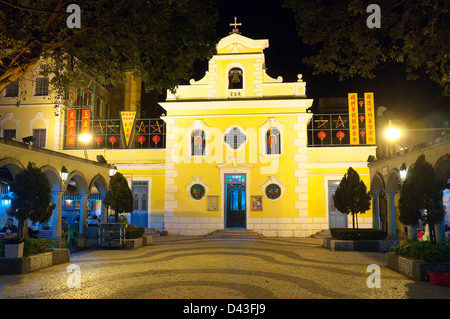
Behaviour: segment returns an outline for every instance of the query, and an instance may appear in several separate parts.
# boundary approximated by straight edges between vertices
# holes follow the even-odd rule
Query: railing
[[[359,114],[359,144],[350,144],[349,115],[348,113],[346,114],[314,114],[307,128],[308,144],[309,147],[322,147],[351,146],[366,145],[366,134],[364,114]]]
[[[82,130],[82,121],[79,117],[75,122],[75,130],[74,143],[70,147],[67,138],[68,131],[67,129],[68,123],[67,118],[65,122],[63,148],[66,149],[115,149],[126,148],[122,132],[121,119],[89,120],[89,131],[92,137],[91,142],[87,144],[83,144],[78,138]],[[165,123],[161,118],[148,118],[146,119],[137,119],[132,129],[131,140],[128,148],[139,149],[164,149],[166,140]]]

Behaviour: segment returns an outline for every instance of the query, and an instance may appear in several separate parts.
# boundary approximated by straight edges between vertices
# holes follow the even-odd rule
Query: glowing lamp
[[[391,126],[385,132],[385,136],[388,140],[393,141],[394,141],[401,137],[401,133],[399,129]]]
[[[68,171],[66,167],[64,165],[61,170],[61,177],[62,181],[66,181],[68,176]]]
[[[399,171],[401,179],[403,180],[401,181],[404,181],[406,177],[407,172],[406,165],[403,163],[401,166]]]

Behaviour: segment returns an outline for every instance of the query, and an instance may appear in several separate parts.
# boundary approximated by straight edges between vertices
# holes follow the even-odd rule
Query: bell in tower
[[[243,89],[242,76],[243,73],[241,69],[237,68],[232,68],[229,72],[229,89]]]

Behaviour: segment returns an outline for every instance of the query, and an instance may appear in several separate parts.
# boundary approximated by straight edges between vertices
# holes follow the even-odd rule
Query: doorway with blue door
[[[148,190],[149,188],[148,181],[132,181],[133,206],[133,210],[131,218],[132,225],[143,227],[148,227],[148,204],[149,206],[148,199]]]
[[[225,174],[225,228],[237,228],[246,229],[246,213],[247,209],[246,196],[246,174]]]
[[[334,180],[336,181],[331,180],[329,181],[328,182],[328,201],[329,223],[329,228],[347,228],[348,226],[348,215],[340,212],[335,206],[334,202],[333,197],[340,183],[340,181]]]

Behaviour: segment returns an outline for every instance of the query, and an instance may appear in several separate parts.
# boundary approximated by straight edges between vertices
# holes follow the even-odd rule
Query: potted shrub
[[[16,238],[6,239],[5,242],[5,258],[21,258],[23,257],[24,245],[24,240],[17,237]]]

